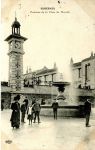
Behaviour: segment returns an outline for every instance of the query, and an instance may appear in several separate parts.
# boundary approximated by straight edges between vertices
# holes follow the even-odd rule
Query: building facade
[[[57,73],[58,75],[58,70],[56,64],[54,64],[54,67],[50,69],[48,69],[45,65],[42,69],[38,70],[32,72],[30,68],[29,69],[28,71],[28,67],[26,72],[27,73],[23,75],[24,77],[23,76],[24,80],[24,85],[25,87],[29,86],[27,87],[32,87],[34,85],[51,85],[52,83],[52,82],[56,81]]]
[[[85,59],[80,62],[74,63],[72,58],[70,64],[71,67],[72,79],[74,87],[77,88],[91,89],[95,89],[95,52],[93,55],[93,52],[91,52],[91,56]]]

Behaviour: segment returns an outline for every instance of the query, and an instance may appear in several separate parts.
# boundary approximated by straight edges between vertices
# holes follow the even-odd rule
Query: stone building
[[[57,63],[54,63],[54,67],[50,69],[48,69],[45,65],[42,69],[38,70],[32,72],[30,67],[29,69],[27,68],[26,74],[22,75],[24,76],[24,85],[25,87],[29,86],[27,87],[32,87],[34,85],[51,85],[52,82],[56,81],[57,76],[58,72],[58,70],[56,64]]]
[[[81,62],[74,63],[72,57],[71,60],[70,64],[71,68],[72,78],[73,84],[75,88],[86,89],[95,89],[95,52],[94,55],[92,51],[91,54],[91,56],[82,60]]]

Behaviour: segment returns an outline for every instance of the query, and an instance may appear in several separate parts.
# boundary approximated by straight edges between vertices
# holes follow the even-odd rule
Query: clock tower
[[[20,26],[21,26],[19,22],[18,23],[17,18],[15,18],[15,20],[12,25],[11,28],[12,26],[12,34],[8,36],[8,37],[4,40],[8,42],[9,46],[9,53],[8,51],[9,59],[9,83],[8,81],[10,88],[11,86],[11,90],[14,91],[22,91],[23,89],[23,56],[24,52],[23,49],[23,45],[24,41],[25,41],[28,39],[20,35]]]

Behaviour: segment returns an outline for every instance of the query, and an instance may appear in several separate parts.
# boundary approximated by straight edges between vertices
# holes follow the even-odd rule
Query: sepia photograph
[[[1,0],[1,40],[0,45],[1,49],[0,60],[1,76],[0,74],[1,88],[1,110],[0,114],[1,130],[1,140],[0,144],[1,150],[95,150],[95,0]]]

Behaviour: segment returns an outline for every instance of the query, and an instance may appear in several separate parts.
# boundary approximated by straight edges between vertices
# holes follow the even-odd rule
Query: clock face
[[[20,49],[21,47],[21,42],[17,41],[15,41],[15,48],[16,48]]]

